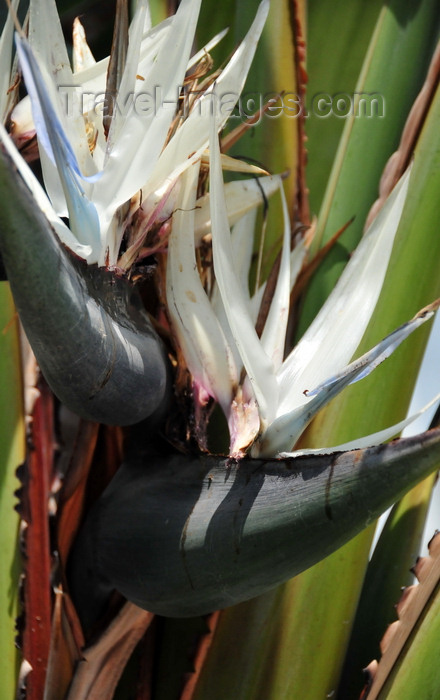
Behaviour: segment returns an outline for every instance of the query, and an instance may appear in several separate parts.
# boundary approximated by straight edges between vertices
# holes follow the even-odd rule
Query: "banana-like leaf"
[[[357,244],[362,234],[367,213],[377,194],[378,182],[386,161],[397,146],[405,120],[418,91],[430,59],[440,18],[438,3],[428,0],[418,3],[417,7],[393,1],[382,6],[353,98],[353,110],[346,116],[344,129],[319,215],[314,245],[325,243],[337,230],[355,215],[355,220],[348,228],[323,263],[308,288],[300,322],[300,333],[308,326],[339,277],[350,253]],[[355,100],[379,100],[379,113],[375,117],[373,104],[368,103],[369,116],[362,115],[362,108]],[[333,111],[337,113],[337,98],[332,101]],[[313,190],[313,182],[308,182],[309,187]],[[349,95],[340,98],[349,101]],[[338,118],[333,113],[329,119]]]
[[[347,120],[330,115],[329,118],[323,118],[313,108],[316,100],[324,94],[331,98],[336,95],[350,95],[354,93],[363,62],[382,4],[382,0],[371,0],[367,3],[356,1],[336,0],[332,2],[331,13],[326,0],[309,0],[307,4],[308,10],[307,71],[309,79],[307,86],[307,101],[309,109],[306,125],[308,158],[307,169],[307,182],[310,189],[310,210],[315,213],[319,211],[342,131]]]
[[[315,564],[367,527],[389,505],[421,479],[436,469],[440,461],[440,430],[433,430],[420,436],[365,450],[274,460],[246,459],[239,461],[215,457],[202,457],[135,455],[123,465],[91,512],[74,548],[71,583],[73,593],[86,627],[91,624],[112,589],[116,589],[131,601],[145,609],[166,616],[187,617],[208,613],[256,596]]]
[[[0,537],[0,547],[2,562],[0,573],[0,675],[2,692],[5,698],[14,698],[18,673],[19,655],[14,645],[15,631],[15,619],[18,612],[18,584],[20,573],[20,557],[18,544],[19,526],[19,516],[13,507],[18,503],[14,492],[20,486],[16,474],[16,469],[24,461],[25,435],[23,409],[21,393],[21,379],[18,337],[14,306],[8,285],[1,282],[0,287],[0,418],[0,516],[1,520]]]
[[[112,273],[87,265],[63,248],[44,216],[37,208],[30,193],[16,172],[7,155],[3,151],[0,155],[0,191],[3,199],[0,214],[0,248],[19,314],[41,369],[52,390],[71,410],[88,419],[110,424],[133,424],[161,411],[166,403],[170,384],[166,354],[144,310],[137,289],[125,280]]]
[[[413,577],[411,569],[418,555],[431,493],[437,475],[432,474],[412,490],[398,503],[394,506],[387,520],[367,570],[354,622],[339,688],[339,693],[344,697],[355,697],[359,695],[364,679],[362,671],[372,659],[379,656],[379,641],[384,629],[394,620],[396,598],[401,587],[410,584]]]

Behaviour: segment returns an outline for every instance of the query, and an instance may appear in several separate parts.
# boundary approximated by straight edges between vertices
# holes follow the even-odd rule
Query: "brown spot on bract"
[[[186,294],[187,298],[192,302],[195,303],[196,301],[196,297],[194,293],[192,291],[188,290],[187,289]]]

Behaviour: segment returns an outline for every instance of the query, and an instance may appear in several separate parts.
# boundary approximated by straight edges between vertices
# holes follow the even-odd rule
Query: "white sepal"
[[[264,201],[264,197],[269,198],[280,188],[281,182],[280,176],[276,175],[259,177],[258,179],[252,178],[230,182],[224,185],[226,208],[230,228],[249,211],[261,205]],[[208,193],[197,200],[197,209],[195,215],[195,239],[196,245],[199,245],[202,238],[210,233],[211,229],[210,208],[210,195]]]
[[[228,418],[234,391],[237,387],[238,379],[233,360],[221,328],[202,285],[196,263],[193,232],[195,203],[199,168],[195,165],[182,176],[181,191],[177,209],[173,216],[173,225],[168,248],[167,281],[166,285],[168,308],[178,340],[188,367],[196,384],[205,392],[217,400]]]
[[[351,257],[336,286],[309,328],[279,369],[278,376],[282,393],[278,413],[278,417],[290,411],[303,402],[302,397],[303,391],[314,387],[330,376],[338,373],[350,360],[359,344],[374,311],[384,280],[397,230],[407,195],[410,172],[409,168],[394,189]]]
[[[9,107],[9,91],[11,76],[11,72],[10,68],[12,55],[14,30],[13,13],[16,13],[19,4],[19,0],[12,0],[11,6],[12,10],[7,14],[5,23],[3,27],[0,39],[0,65],[2,68],[0,72],[0,122],[4,123]]]
[[[201,0],[183,0],[176,14],[149,72],[140,83],[139,90],[148,95],[156,95],[151,109],[145,110],[137,102],[125,117],[116,140],[109,154],[102,178],[95,184],[93,194],[103,221],[109,220],[109,208],[113,211],[128,200],[143,187],[151,174],[164,145],[177,103],[179,86],[183,81],[193,41]],[[163,180],[158,183],[158,187],[163,184]],[[158,188],[148,188],[151,191]]]
[[[282,204],[284,226],[283,243],[277,280],[269,311],[261,338],[262,346],[273,362],[276,370],[283,361],[289,310],[291,285],[290,260],[290,244],[291,238],[290,221],[285,194],[281,184],[280,189]]]
[[[269,9],[269,0],[262,0],[253,23],[246,36],[214,85],[205,92],[195,104],[193,109],[187,118],[167,145],[160,157],[156,168],[146,186],[151,189],[156,189],[160,183],[167,179],[172,180],[199,158],[208,145],[210,126],[210,116],[215,115],[217,133],[222,128],[231,114],[244,86],[245,82]],[[220,104],[221,95],[235,94],[236,100],[230,100],[225,104]]]
[[[261,438],[259,445],[255,447],[255,452],[262,455],[276,454],[291,449],[313,417],[339,393],[347,386],[365,377],[393,353],[397,347],[415,330],[433,316],[435,310],[440,302],[436,302],[429,307],[420,311],[415,317],[395,330],[369,351],[351,363],[335,376],[330,378],[311,390],[304,389],[302,401],[291,411],[276,419]]]
[[[387,428],[351,441],[332,447],[326,447],[322,448],[297,450],[292,452],[282,452],[277,455],[278,458],[292,457],[314,454],[332,454],[338,452],[371,447],[381,444],[395,437],[432,407],[440,401],[440,393],[427,404],[423,408],[399,422]]]
[[[92,250],[90,246],[79,243],[67,225],[58,216],[52,206],[45,192],[30,168],[21,156],[4,128],[0,123],[0,138],[6,150],[13,161],[25,183],[31,192],[38,207],[45,215],[63,244],[64,244],[80,257],[86,260],[90,259],[92,255]]]
[[[91,246],[95,257],[89,262],[95,262],[99,254],[100,247],[99,222],[97,213],[94,204],[87,197],[79,181],[82,176],[76,156],[59,120],[53,105],[46,91],[46,85],[31,48],[25,38],[16,34],[16,44],[21,66],[31,100],[34,120],[39,140],[46,153],[56,166],[68,209],[70,228],[80,243]]]
[[[210,179],[212,235],[212,246],[215,275],[230,328],[254,392],[263,425],[272,420],[278,398],[278,390],[272,361],[265,352],[255,330],[242,289],[242,284],[237,278],[232,260],[233,254],[230,231],[227,218],[216,121],[212,117],[211,122],[210,151],[211,158]]]

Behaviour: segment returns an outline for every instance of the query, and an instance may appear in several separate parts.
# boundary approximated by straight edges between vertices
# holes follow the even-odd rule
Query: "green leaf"
[[[367,570],[349,644],[341,684],[338,691],[341,697],[355,697],[360,694],[364,681],[361,669],[365,668],[373,658],[379,658],[380,654],[379,642],[384,631],[395,618],[395,605],[401,588],[411,584],[413,577],[411,569],[417,559],[433,486],[437,475],[432,475],[416,487],[394,506],[388,517]]]
[[[149,4],[153,26],[154,26],[164,20],[167,16],[167,3],[162,0],[150,0]],[[137,5],[137,0],[132,0],[132,15],[133,15]]]
[[[358,1],[334,0],[330,12],[327,0],[308,0],[308,13],[307,71],[309,78],[307,89],[307,102],[309,112],[306,124],[308,160],[307,167],[307,180],[310,191],[310,205],[312,213],[318,213],[321,205],[327,183],[343,128],[346,120],[333,116],[322,118],[311,109],[315,96],[325,94],[332,96],[339,94],[352,94],[355,90],[362,65],[379,13],[383,4],[382,0],[371,0],[367,3]]]
[[[301,316],[300,333],[309,325],[336,282],[351,252],[361,237],[367,213],[377,194],[378,182],[386,161],[397,146],[406,117],[418,91],[432,52],[433,41],[437,35],[440,10],[436,0],[425,0],[416,6],[394,1],[382,7],[356,88],[356,93],[377,95],[383,110],[379,106],[381,116],[371,118],[351,115],[345,121],[344,129],[319,215],[314,247],[320,246],[354,216],[355,220],[339,240],[337,245],[326,258],[309,286]],[[313,182],[309,182],[309,187],[313,189]]]
[[[20,359],[17,324],[14,307],[8,283],[0,283],[0,387],[0,443],[2,447],[0,454],[0,548],[2,559],[0,570],[0,673],[2,692],[5,698],[15,697],[20,657],[14,643],[16,634],[15,625],[18,609],[18,584],[21,567],[18,544],[19,515],[14,509],[17,499],[14,493],[20,485],[16,476],[16,469],[24,460],[25,431],[24,426]]]
[[[359,545],[369,540],[372,531],[370,527],[347,545],[288,584],[256,599],[227,610],[222,613],[209,654],[197,685],[194,700],[224,700],[227,696],[240,700],[303,700],[322,699],[336,689],[342,658],[338,650],[345,647],[350,629],[349,620],[357,600],[359,588],[355,565],[362,566],[363,557]],[[326,585],[321,587],[321,577],[325,577]],[[346,596],[337,595],[342,588]],[[331,632],[331,645],[327,640]]]
[[[440,239],[435,233],[440,219],[440,142],[437,125],[440,118],[440,91],[438,88],[417,145],[407,198],[396,237],[393,252],[381,295],[370,323],[356,354],[361,354],[393,327],[398,326],[417,309],[433,301],[440,293],[440,282],[438,274],[438,261],[440,254]],[[421,361],[426,338],[425,328],[398,349],[389,363],[378,368],[368,381],[350,387],[330,405],[329,409],[318,416],[308,439],[322,440],[323,444],[331,444],[334,438],[340,443],[396,422],[403,417]]]

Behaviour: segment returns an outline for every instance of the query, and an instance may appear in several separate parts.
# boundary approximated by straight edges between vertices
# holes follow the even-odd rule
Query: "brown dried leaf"
[[[377,665],[373,661],[366,670],[372,678],[371,684],[364,689],[361,700],[376,700],[388,677],[404,648],[417,623],[428,606],[440,581],[440,533],[436,533],[429,545],[429,556],[418,560],[414,572],[419,580],[418,584],[406,588],[396,608],[399,618],[389,626],[381,642],[382,657]]]
[[[45,689],[44,700],[59,700],[64,697],[70,685],[75,665],[81,657],[80,648],[72,630],[68,616],[66,612],[65,597],[63,592],[60,588],[55,591],[55,600],[52,624],[52,631]]]
[[[109,63],[107,72],[106,93],[107,97],[104,110],[103,123],[106,136],[108,135],[113,115],[113,100],[117,96],[125,65],[128,46],[128,31],[129,21],[128,0],[117,0],[116,7],[116,14],[112,44]]]
[[[152,685],[153,681],[155,656],[154,652],[155,630],[155,626],[153,623],[149,628],[139,644],[139,651],[138,676],[137,680],[135,700],[152,700]]]
[[[145,633],[154,618],[153,614],[143,610],[130,603],[126,603],[122,609],[96,642],[83,650],[82,657],[77,666],[67,700],[100,700],[112,698],[118,682],[125,667],[134,649]]]
[[[305,24],[304,9],[303,4],[295,0],[292,4],[292,31],[294,39],[296,79],[296,88],[301,105],[305,106],[306,91],[306,87],[308,80],[306,69],[306,59]],[[306,226],[310,225],[310,212],[308,190],[306,183],[306,174],[307,156],[306,143],[307,139],[305,126],[306,122],[306,116],[303,108],[297,116],[298,145],[297,188],[297,215],[300,222]]]
[[[70,548],[82,518],[87,481],[97,441],[99,424],[83,420],[80,424],[69,466],[60,495],[58,507],[57,547],[61,563],[65,567]]]
[[[201,637],[194,660],[194,672],[190,674],[187,678],[180,700],[192,700],[197,683],[214,636],[215,631],[220,617],[220,610],[210,615],[206,622],[208,631]]]

